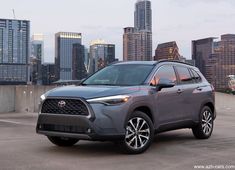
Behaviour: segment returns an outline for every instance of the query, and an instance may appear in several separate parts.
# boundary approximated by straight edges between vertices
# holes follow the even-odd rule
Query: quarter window
[[[193,80],[197,83],[201,82],[201,78],[197,72],[195,70],[191,69],[192,74],[193,76]]]

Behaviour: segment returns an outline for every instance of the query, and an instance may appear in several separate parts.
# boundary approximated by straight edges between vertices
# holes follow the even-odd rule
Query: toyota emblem
[[[59,101],[58,104],[59,107],[62,108],[66,106],[66,102],[62,100],[63,101]]]

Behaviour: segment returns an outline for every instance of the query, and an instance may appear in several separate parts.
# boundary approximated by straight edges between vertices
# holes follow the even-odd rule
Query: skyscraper
[[[196,66],[201,70],[203,70],[202,72],[210,83],[212,83],[216,89],[216,90],[220,90],[224,91],[228,89],[228,80],[229,76],[234,75],[235,75],[235,35],[233,34],[226,34],[221,36],[221,40],[219,41],[214,41],[215,38],[208,38],[195,41],[193,41],[192,46],[192,54],[193,60],[194,58],[196,62]]]
[[[56,69],[55,64],[49,63],[43,63],[42,66],[42,85],[52,85],[52,83],[56,81],[56,77],[55,72]]]
[[[168,59],[169,60],[180,60],[180,56],[178,47],[176,42],[174,40],[173,42],[161,43],[163,44],[158,44],[157,49],[156,48],[155,53],[154,60]]]
[[[10,84],[8,85],[17,84],[26,84],[29,80],[28,63],[29,59],[30,29],[30,22],[26,20],[18,20],[4,19],[0,19],[0,84]]]
[[[81,33],[62,32],[60,32],[55,34],[55,58],[56,70],[56,74],[57,80],[72,80],[72,69],[73,55],[72,56],[73,49],[73,44],[81,44],[82,38],[82,37]]]
[[[72,79],[75,80],[81,80],[85,78],[86,78],[87,74],[87,70],[86,69],[84,60],[85,56],[85,50],[83,45],[79,44],[73,44],[73,53],[72,70]]]
[[[41,34],[35,34],[32,36],[31,43],[31,49],[30,66],[30,75],[32,83],[33,84],[41,85],[42,83],[42,65],[44,58],[44,48],[43,35]]]
[[[123,57],[124,61],[131,61],[129,60],[135,61],[133,60],[147,61],[152,60],[152,19],[151,2],[148,0],[137,0],[136,5],[135,3],[134,23],[134,27],[128,27],[124,28],[123,41]]]
[[[89,74],[91,74],[102,68],[115,61],[115,45],[113,44],[107,44],[105,41],[101,40],[95,40],[91,42],[90,49],[90,67]]]
[[[192,41],[192,59],[196,61],[195,62],[196,67],[198,67],[204,76],[206,76],[206,72],[205,67],[207,63],[208,60],[213,53],[214,47],[214,39],[216,38],[211,37],[209,38],[201,39]]]
[[[148,0],[137,0],[136,4],[135,5],[135,11],[134,16],[135,18],[134,23],[134,27],[138,30],[136,31],[141,31],[152,32],[152,17],[151,2]]]

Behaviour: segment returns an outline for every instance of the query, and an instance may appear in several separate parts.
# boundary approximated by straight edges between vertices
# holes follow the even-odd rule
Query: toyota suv
[[[39,113],[36,130],[40,134],[46,135],[52,143],[58,146],[72,146],[80,140],[113,141],[119,144],[122,150],[128,153],[135,154],[141,153],[147,150],[153,141],[155,134],[171,130],[186,128],[192,129],[193,135],[198,139],[206,139],[210,137],[212,133],[216,115],[214,103],[215,98],[214,89],[207,81],[196,67],[183,63],[175,61],[164,61],[148,61],[122,62],[113,64],[102,69],[86,79],[78,86],[68,86],[56,88],[42,95],[39,109]]]

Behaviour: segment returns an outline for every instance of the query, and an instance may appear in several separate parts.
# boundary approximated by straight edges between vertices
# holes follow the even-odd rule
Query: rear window
[[[179,76],[180,82],[182,84],[190,84],[194,82],[194,80],[193,80],[189,71],[188,68],[184,67],[176,66],[176,69]]]

